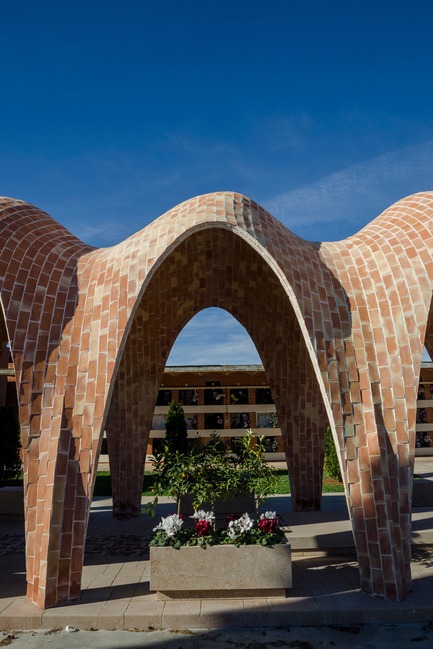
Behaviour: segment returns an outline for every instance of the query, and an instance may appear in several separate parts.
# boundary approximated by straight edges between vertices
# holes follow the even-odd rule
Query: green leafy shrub
[[[206,502],[214,509],[216,501],[224,500],[231,494],[237,494],[239,490],[239,477],[236,472],[236,466],[234,458],[228,454],[220,437],[213,432],[210,442],[205,446],[200,448],[198,443],[195,448],[190,476],[190,493],[194,493],[194,507],[199,510]]]
[[[278,478],[275,469],[265,461],[265,449],[262,437],[257,438],[251,430],[248,430],[244,436],[238,439],[235,462],[238,473],[238,478],[237,491],[245,495],[254,495],[256,511],[257,513],[260,503],[265,501],[269,495],[276,493]]]
[[[167,495],[176,499],[178,506],[177,510],[179,515],[181,497],[187,494],[194,494],[193,506],[198,510],[207,502],[213,509],[217,501],[226,499],[230,495],[253,495],[257,510],[260,503],[276,491],[278,481],[275,470],[265,462],[265,451],[262,438],[257,439],[252,431],[247,431],[245,436],[241,438],[234,452],[228,452],[219,436],[213,433],[210,443],[206,447],[201,447],[198,440],[194,446],[188,453],[172,452],[169,446],[165,445],[163,452],[154,456],[153,464],[155,501],[147,506],[148,512],[153,516],[159,495]]]

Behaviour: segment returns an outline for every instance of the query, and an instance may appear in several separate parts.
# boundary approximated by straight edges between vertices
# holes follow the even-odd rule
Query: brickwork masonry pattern
[[[2,345],[10,341],[17,378],[25,479],[27,597],[42,609],[79,597],[89,508],[103,429],[107,427],[116,517],[138,515],[145,448],[158,388],[169,351],[178,333],[196,312],[211,305],[227,309],[247,328],[259,352],[273,393],[283,436],[295,510],[319,508],[325,429],[330,422],[339,451],[357,551],[362,591],[401,601],[411,590],[410,550],[411,484],[415,444],[416,397],[423,345],[433,354],[431,303],[433,275],[433,192],[416,194],[397,202],[355,235],[342,242],[316,244],[300,239],[253,201],[238,193],[221,192],[193,198],[172,209],[141,231],[110,249],[91,249],[39,209],[16,199],[0,199],[0,284],[2,311]]]

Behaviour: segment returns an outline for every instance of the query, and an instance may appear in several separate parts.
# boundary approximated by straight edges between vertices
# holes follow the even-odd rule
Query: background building
[[[202,443],[207,443],[214,432],[229,443],[231,438],[242,436],[247,429],[252,429],[259,436],[263,436],[266,449],[266,459],[276,461],[285,461],[282,439],[271,391],[267,383],[265,371],[262,365],[212,366],[169,366],[165,369],[154,411],[153,420],[146,451],[146,462],[149,463],[151,455],[159,449],[165,436],[165,425],[170,401],[180,403],[183,407],[188,430],[188,437],[192,440],[199,437]],[[104,438],[99,464],[100,469],[109,469],[106,438]]]
[[[285,461],[281,430],[278,425],[278,418],[270,389],[267,383],[263,365],[213,365],[209,366],[166,366],[155,407],[146,453],[146,462],[150,463],[150,457],[159,447],[160,442],[165,436],[165,421],[170,401],[178,402],[183,406],[190,440],[199,437],[205,444],[213,432],[226,439],[243,435],[246,429],[251,429],[264,438],[266,457],[269,461]],[[423,362],[418,390],[415,456],[433,455],[433,362]],[[0,358],[0,405],[13,405],[17,410],[15,375],[9,349],[7,347]],[[109,468],[107,441],[104,435],[98,469],[105,470]]]
[[[284,460],[282,440],[271,391],[268,385],[263,365],[247,365],[245,366],[213,366],[167,367],[164,374],[153,417],[153,423],[147,451],[148,455],[158,448],[158,441],[165,437],[165,421],[170,401],[178,402],[183,406],[190,439],[199,436],[205,444],[213,432],[226,439],[242,436],[246,429],[252,429],[264,438],[268,459]]]
[[[417,409],[416,432],[416,444],[415,455],[433,455],[433,362],[424,362],[422,365],[418,393]]]
[[[265,371],[262,365],[232,365],[214,366],[167,366],[164,373],[155,408],[146,454],[146,462],[149,463],[151,454],[158,450],[160,442],[165,436],[165,421],[170,401],[181,403],[184,409],[189,438],[194,439],[197,435],[205,444],[213,432],[228,440],[233,437],[243,436],[245,430],[250,428],[263,437],[266,448],[266,458],[270,461],[281,461],[285,460],[281,431],[278,425],[278,418],[270,389],[267,383]],[[419,386],[416,431],[416,455],[433,455],[433,362],[423,362]],[[109,469],[106,438],[104,438],[98,469],[104,470]]]

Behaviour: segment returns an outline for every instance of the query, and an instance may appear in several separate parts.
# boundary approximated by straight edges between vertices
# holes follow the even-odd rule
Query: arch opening
[[[14,485],[13,489],[1,489],[0,513],[15,518],[24,519],[23,493],[19,474],[22,467],[21,444],[21,437],[19,425],[19,411],[16,380],[15,375],[15,366],[7,328],[2,307],[0,313],[0,389],[1,429],[2,440],[0,446],[0,486],[9,485]]]
[[[245,329],[230,313],[221,308],[211,307],[201,311],[190,320],[179,334],[169,355],[160,386],[147,449],[147,458],[162,448],[168,404],[172,401],[179,402],[183,407],[190,441],[199,437],[203,445],[209,442],[211,433],[219,434],[227,448],[231,448],[237,438],[244,435],[246,430],[251,430],[263,439],[267,461],[285,462],[283,442],[278,422],[278,416],[261,359],[251,338]]]
[[[178,245],[160,265],[149,282],[134,316],[120,362],[107,417],[107,433],[113,489],[114,516],[136,515],[139,511],[144,460],[153,413],[165,366],[171,350],[180,332],[196,314],[209,307],[218,307],[226,310],[245,328],[255,345],[262,361],[278,414],[292,490],[292,505],[295,510],[320,509],[325,437],[328,418],[320,386],[297,318],[288,296],[275,273],[263,257],[242,238],[224,228],[195,231]],[[129,474],[129,487],[125,486],[125,466]]]
[[[236,365],[253,365],[261,363],[261,359],[253,342],[243,326],[229,313],[223,309],[215,307],[209,307],[197,313],[185,326],[179,334],[170,352],[166,366]]]
[[[416,409],[415,432],[415,456],[433,456],[433,364],[432,360],[433,352],[433,309],[431,305],[428,319],[419,375]],[[417,496],[414,485],[413,501],[417,503]]]

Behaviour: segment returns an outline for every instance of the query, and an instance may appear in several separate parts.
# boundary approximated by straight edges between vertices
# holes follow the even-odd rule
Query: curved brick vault
[[[339,452],[358,557],[362,591],[392,599],[403,599],[410,590],[411,479],[414,459],[416,398],[423,344],[433,354],[433,319],[429,319],[433,277],[433,192],[414,195],[393,205],[359,233],[342,242],[317,244],[299,239],[258,205],[241,195],[227,192],[206,195],[182,203],[124,242],[107,249],[94,249],[84,244],[47,215],[27,203],[11,199],[0,199],[0,291],[4,319],[0,328],[3,346],[9,339],[16,371],[25,476],[26,546],[28,597],[41,608],[79,597],[86,529],[102,433],[107,428],[112,477],[114,516],[124,517],[138,514],[146,442],[160,380],[172,343],[185,324],[200,310],[213,305],[227,310],[247,328],[262,358],[273,393],[283,435],[295,510],[319,509],[325,432],[329,421]]]

